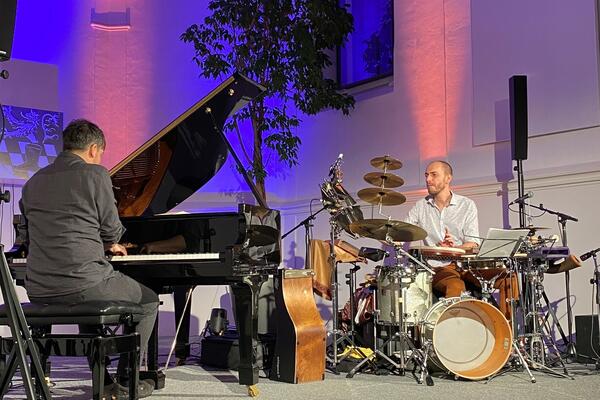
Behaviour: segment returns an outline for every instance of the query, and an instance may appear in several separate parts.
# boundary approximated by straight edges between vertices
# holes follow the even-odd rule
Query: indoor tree
[[[209,14],[202,23],[190,26],[180,37],[185,43],[193,43],[195,50],[194,60],[200,68],[200,76],[207,78],[222,78],[236,72],[244,74],[267,88],[266,94],[252,102],[234,116],[226,128],[236,130],[240,138],[240,121],[250,121],[253,133],[252,151],[243,151],[250,166],[248,171],[253,178],[261,195],[265,198],[265,178],[267,174],[264,161],[266,152],[274,152],[280,161],[288,167],[298,164],[298,152],[301,140],[294,132],[301,122],[299,114],[313,115],[327,109],[336,109],[347,115],[354,105],[354,97],[337,91],[337,82],[324,76],[324,71],[333,64],[330,56],[336,47],[341,46],[353,29],[353,16],[335,0],[210,0],[208,4]]]

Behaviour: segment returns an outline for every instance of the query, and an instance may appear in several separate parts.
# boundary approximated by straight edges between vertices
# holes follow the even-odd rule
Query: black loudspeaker
[[[0,61],[5,61],[10,59],[12,48],[16,15],[17,0],[0,0]]]
[[[581,315],[579,316],[575,316],[576,340],[577,361],[581,363],[591,363],[593,360],[598,359],[598,355],[600,355],[600,338],[598,320],[598,315]]]
[[[511,151],[513,160],[527,160],[528,125],[527,96],[527,77],[522,75],[514,75],[509,80],[510,123],[511,133]]]

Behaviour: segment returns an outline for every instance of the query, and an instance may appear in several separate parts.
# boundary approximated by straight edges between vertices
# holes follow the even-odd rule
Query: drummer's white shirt
[[[428,235],[423,241],[424,245],[429,246],[437,246],[445,237],[446,227],[454,240],[455,245],[461,245],[465,242],[475,242],[480,244],[481,240],[479,236],[477,207],[474,202],[470,199],[452,192],[452,196],[449,204],[440,211],[434,202],[433,197],[429,195],[424,198],[419,200],[409,212],[405,222],[417,225],[424,229]]]

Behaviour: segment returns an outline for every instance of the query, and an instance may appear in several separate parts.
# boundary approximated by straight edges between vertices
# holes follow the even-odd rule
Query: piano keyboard
[[[184,253],[182,254],[160,254],[138,255],[116,256],[111,256],[107,257],[109,261],[116,262],[125,262],[148,261],[195,261],[218,260],[220,259],[220,253]],[[11,264],[27,264],[27,258],[14,258],[9,260]]]
[[[184,260],[188,261],[203,260],[219,260],[221,254],[217,253],[185,253],[181,254],[159,254],[137,255],[131,255],[121,256],[117,255],[108,257],[111,262],[125,262],[148,261],[180,261]]]

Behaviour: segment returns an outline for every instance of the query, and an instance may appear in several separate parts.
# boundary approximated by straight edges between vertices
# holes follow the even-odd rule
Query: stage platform
[[[537,382],[531,383],[526,372],[511,372],[490,381],[456,381],[446,377],[434,376],[434,386],[418,385],[411,375],[406,376],[359,374],[348,380],[344,374],[338,375],[327,373],[324,381],[296,385],[277,382],[261,377],[258,385],[260,392],[258,399],[297,400],[319,399],[339,400],[433,399],[458,399],[513,400],[526,398],[530,400],[573,399],[596,399],[600,390],[600,372],[592,366],[573,363],[567,365],[575,380],[556,377],[540,372],[534,372]],[[208,369],[194,363],[197,357],[190,357],[188,365],[173,367],[168,370],[165,388],[154,392],[150,399],[218,399],[247,398],[246,389],[237,383],[237,371]],[[89,400],[91,396],[91,375],[85,361],[80,358],[52,358],[52,394],[55,399]],[[13,387],[3,399],[24,399],[25,393],[18,377],[13,383]],[[168,348],[161,339],[161,346],[164,350]],[[162,364],[167,357],[161,357]],[[193,352],[199,349],[195,346]]]

